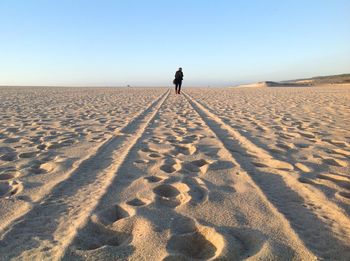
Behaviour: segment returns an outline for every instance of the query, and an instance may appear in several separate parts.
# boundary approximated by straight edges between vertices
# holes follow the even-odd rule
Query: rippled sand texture
[[[328,87],[299,88],[185,89],[184,95],[175,95],[172,90],[157,88],[150,89],[44,88],[0,89],[1,108],[4,113],[0,117],[0,259],[9,260],[218,260],[315,260],[350,260],[350,254],[350,144],[350,87]]]

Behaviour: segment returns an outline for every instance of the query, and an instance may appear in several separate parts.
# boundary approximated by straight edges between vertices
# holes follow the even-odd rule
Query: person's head
[[[182,71],[182,68],[180,66],[179,71]]]

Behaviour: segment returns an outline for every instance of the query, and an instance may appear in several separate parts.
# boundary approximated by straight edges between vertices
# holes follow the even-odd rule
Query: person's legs
[[[178,84],[179,85],[177,93],[180,94],[182,82],[181,80]]]
[[[176,81],[175,88],[175,92],[177,95],[178,91],[178,83]]]

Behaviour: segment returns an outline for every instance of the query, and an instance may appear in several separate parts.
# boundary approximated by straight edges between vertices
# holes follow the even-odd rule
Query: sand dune
[[[181,96],[167,89],[28,88],[0,88],[1,109],[0,132],[0,260],[257,260],[350,260],[350,106],[350,86],[344,87],[284,88],[189,89]]]
[[[334,85],[341,86],[345,85],[345,86],[350,84],[350,74],[340,74],[342,75],[321,76],[303,79],[290,80],[286,81],[266,81],[254,83],[246,84],[242,84],[234,87],[310,87],[324,85]]]

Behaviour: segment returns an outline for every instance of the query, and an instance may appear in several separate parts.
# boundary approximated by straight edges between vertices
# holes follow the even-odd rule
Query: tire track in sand
[[[16,221],[16,223],[2,235],[0,245],[0,256],[6,260],[14,258],[22,259],[39,260],[47,259],[54,260],[60,259],[62,252],[70,242],[74,236],[78,228],[84,224],[87,218],[98,203],[113,179],[114,175],[133,146],[142,135],[148,125],[169,95],[169,90],[168,90],[141,113],[124,127],[117,135],[106,142],[98,149],[96,153],[80,164],[78,168],[72,173],[70,177],[56,186],[48,196],[31,210],[24,216]]]
[[[78,232],[75,239],[67,249],[63,260],[161,260],[241,260],[246,258],[284,260],[292,257],[298,260],[304,258],[312,261],[313,256],[305,247],[282,216],[272,208],[264,196],[254,185],[248,175],[244,174],[238,163],[183,96],[171,95],[163,105],[144,133],[127,156],[107,191],[94,210],[89,221]]]
[[[297,171],[288,163],[275,159],[267,152],[250,141],[224,122],[202,104],[186,93],[185,96],[192,106],[222,142],[232,155],[247,172],[276,210],[281,213],[306,246],[317,256],[324,259],[339,260],[350,260],[350,221],[345,212],[336,205],[328,201],[324,195],[319,191],[315,190],[300,182],[294,175]]]
[[[117,128],[105,141],[100,143],[94,148],[90,150],[88,154],[84,157],[77,160],[65,175],[64,175],[55,182],[50,183],[46,186],[45,190],[39,191],[36,195],[37,200],[31,200],[29,201],[25,199],[23,201],[17,202],[17,204],[13,206],[8,205],[7,209],[5,222],[0,223],[0,232],[6,231],[7,227],[15,220],[20,218],[30,211],[35,204],[47,196],[54,188],[67,179],[78,170],[81,164],[84,164],[96,155],[99,151],[112,142],[116,135],[131,122],[135,120],[143,114],[147,110],[152,107],[164,96],[160,94],[160,96],[148,104],[144,110],[138,113],[122,126]],[[11,183],[8,190],[14,191],[16,188],[16,191],[22,190],[23,188],[22,184],[15,184],[15,187]],[[10,200],[8,203],[9,204],[13,203]]]

